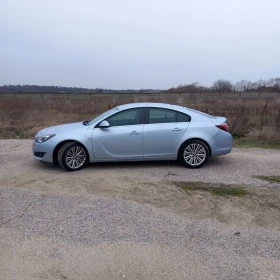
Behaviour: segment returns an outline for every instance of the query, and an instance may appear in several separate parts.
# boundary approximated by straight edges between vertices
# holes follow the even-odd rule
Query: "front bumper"
[[[34,140],[32,148],[33,153],[33,157],[38,160],[45,162],[53,163],[53,159],[54,143],[50,140],[47,141],[42,143],[35,142]]]

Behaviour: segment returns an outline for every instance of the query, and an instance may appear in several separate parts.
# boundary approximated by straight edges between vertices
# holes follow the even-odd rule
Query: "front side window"
[[[113,115],[106,119],[110,125],[111,126],[119,126],[136,125],[140,124],[141,120],[142,109],[140,108],[134,108],[136,109],[131,109],[120,112]]]
[[[184,122],[188,122],[190,121],[190,117],[189,116],[179,112],[167,109],[157,108],[150,108],[149,111],[148,118],[148,122],[149,124],[162,123],[167,123]]]

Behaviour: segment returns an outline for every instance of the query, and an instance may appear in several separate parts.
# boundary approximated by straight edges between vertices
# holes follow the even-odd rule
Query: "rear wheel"
[[[209,157],[209,149],[206,144],[202,141],[198,140],[190,140],[182,145],[179,151],[179,159],[182,164],[189,168],[199,168],[203,166],[207,161]]]
[[[68,171],[76,171],[82,169],[88,162],[88,157],[86,149],[83,146],[76,142],[66,142],[59,150],[57,156],[58,162],[60,166],[61,167]]]

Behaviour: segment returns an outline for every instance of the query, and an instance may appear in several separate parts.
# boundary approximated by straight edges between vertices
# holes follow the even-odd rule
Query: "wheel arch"
[[[74,140],[65,140],[57,144],[53,152],[52,159],[53,157],[53,162],[54,164],[58,164],[58,161],[57,157],[59,149],[66,143],[73,142],[73,143],[77,143],[82,146],[85,150],[87,154],[87,159],[89,162],[89,154],[88,150],[85,145],[83,145],[80,141]]]
[[[178,150],[177,155],[177,159],[179,159],[179,155],[181,150],[183,146],[184,145],[189,142],[194,141],[192,140],[197,140],[201,141],[208,147],[209,151],[209,157],[213,156],[212,155],[212,151],[210,146],[207,141],[206,141],[203,139],[196,137],[194,138],[192,138],[188,139],[181,144]]]

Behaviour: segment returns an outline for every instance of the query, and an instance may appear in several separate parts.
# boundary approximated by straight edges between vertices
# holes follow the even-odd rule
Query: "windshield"
[[[107,116],[111,115],[113,113],[118,111],[119,110],[116,106],[115,108],[113,108],[103,113],[90,121],[87,125],[90,125],[97,122],[101,120]]]

